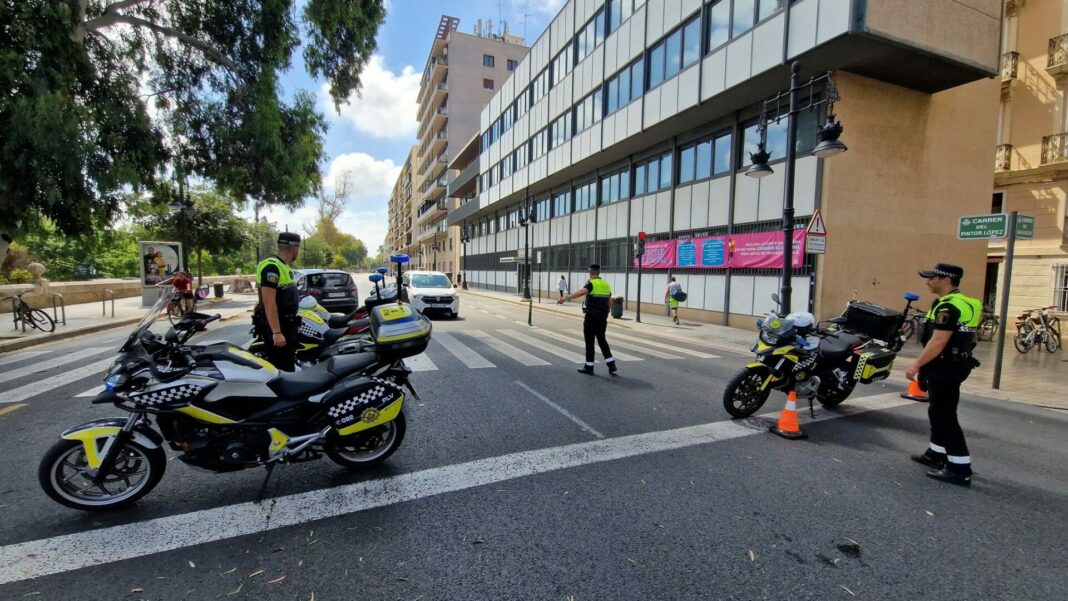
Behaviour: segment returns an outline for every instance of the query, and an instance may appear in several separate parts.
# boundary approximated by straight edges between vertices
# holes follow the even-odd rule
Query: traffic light
[[[640,257],[644,254],[645,248],[645,244],[646,234],[643,230],[638,233],[637,241],[635,242],[635,246],[634,253],[636,257]]]

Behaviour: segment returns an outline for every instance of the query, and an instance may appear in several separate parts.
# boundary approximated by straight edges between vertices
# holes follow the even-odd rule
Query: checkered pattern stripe
[[[331,407],[327,412],[330,417],[335,420],[360,412],[364,409],[370,407],[377,408],[384,399],[389,399],[396,394],[396,388],[387,382],[376,380],[373,385],[354,397],[350,398]]]
[[[146,393],[131,396],[129,400],[138,406],[149,407],[156,407],[171,404],[184,403],[198,396],[202,388],[201,386],[190,384],[184,384],[163,389],[156,390]]]
[[[299,334],[306,337],[321,340],[324,338],[323,331],[309,325],[307,321],[302,320],[298,329]]]

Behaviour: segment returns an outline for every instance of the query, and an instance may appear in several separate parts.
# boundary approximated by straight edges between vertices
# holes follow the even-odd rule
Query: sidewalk
[[[982,364],[965,383],[962,390],[969,394],[1068,411],[1068,373],[1063,350],[1053,354],[1036,349],[1023,356],[1013,348],[1011,339],[1006,340],[1000,390],[992,389],[995,343],[981,342],[975,354]],[[618,328],[646,335],[653,339],[670,339],[693,342],[728,352],[748,354],[756,335],[755,331],[682,319],[681,325],[675,326],[661,305],[643,305],[640,323],[635,321],[635,310],[626,310],[622,319],[609,319],[609,329]],[[894,374],[888,379],[905,387],[908,383],[903,370],[920,354],[921,348],[915,340],[909,340],[899,354],[901,359],[896,360]],[[582,318],[581,302],[572,302],[557,306],[553,298],[543,297],[540,304],[535,296],[533,306],[536,311],[545,311]],[[526,306],[526,302],[514,294],[471,288],[461,293]]]
[[[0,314],[0,353],[8,352],[33,346],[106,330],[131,326],[139,321],[149,308],[142,306],[140,296],[114,299],[114,316],[112,316],[112,303],[109,299],[104,306],[100,301],[66,306],[66,325],[61,324],[62,312],[57,309],[55,332],[45,333],[29,328],[23,334],[21,326],[13,330],[12,316],[8,313]],[[218,298],[210,297],[198,302],[196,311],[208,314],[220,314],[224,321],[248,316],[258,300],[256,294],[239,294]],[[52,307],[39,307],[51,316]]]

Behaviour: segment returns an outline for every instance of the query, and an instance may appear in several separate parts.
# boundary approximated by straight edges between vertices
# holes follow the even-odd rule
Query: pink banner
[[[644,268],[662,269],[741,268],[781,268],[783,260],[782,232],[763,232],[759,233],[647,242],[642,264]],[[806,231],[796,229],[793,233],[793,250],[792,263],[795,268],[800,267],[804,260],[804,243]]]

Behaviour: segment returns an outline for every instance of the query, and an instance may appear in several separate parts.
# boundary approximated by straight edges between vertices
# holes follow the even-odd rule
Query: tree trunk
[[[198,273],[198,287],[203,285],[203,270],[202,257],[203,249],[197,249],[197,259],[198,265],[197,269]]]

